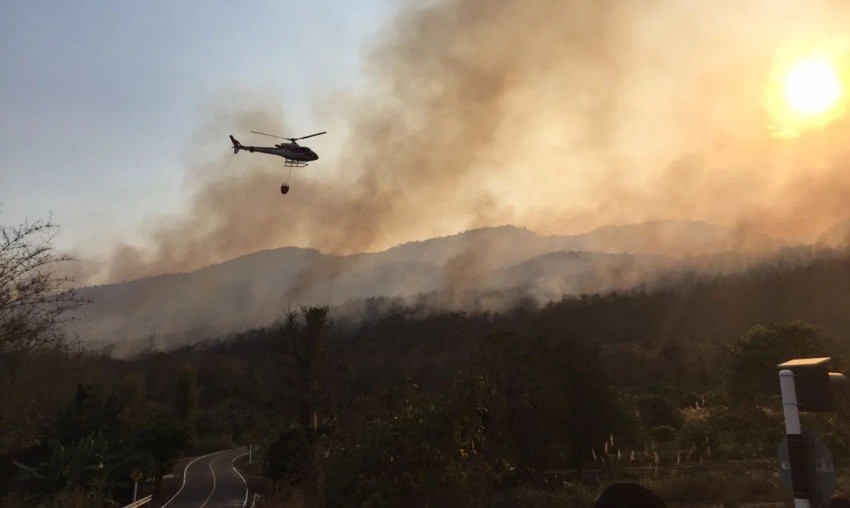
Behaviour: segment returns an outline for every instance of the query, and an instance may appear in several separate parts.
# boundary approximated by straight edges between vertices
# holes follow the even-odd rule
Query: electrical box
[[[833,411],[833,403],[829,372],[826,364],[830,361],[830,357],[817,358],[796,359],[785,362],[776,366],[781,370],[791,370],[794,374],[795,388],[799,412],[820,412]]]

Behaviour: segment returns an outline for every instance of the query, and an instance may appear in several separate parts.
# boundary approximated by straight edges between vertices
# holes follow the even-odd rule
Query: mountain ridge
[[[212,329],[227,334],[241,327],[271,323],[292,306],[320,304],[338,305],[351,300],[373,297],[411,297],[418,294],[431,294],[450,307],[462,307],[470,300],[464,296],[480,289],[506,298],[489,298],[490,305],[508,305],[517,293],[541,302],[566,294],[625,289],[652,277],[684,256],[729,251],[740,245],[734,230],[697,221],[655,221],[646,223],[597,228],[581,235],[539,235],[526,228],[510,225],[474,229],[447,236],[408,242],[380,251],[337,256],[311,248],[289,247],[263,250],[188,272],[165,274],[111,284],[78,288],[79,294],[93,302],[78,311],[73,331],[86,343],[120,343],[143,336],[176,334],[194,329]],[[759,239],[767,251],[781,244],[773,240]]]

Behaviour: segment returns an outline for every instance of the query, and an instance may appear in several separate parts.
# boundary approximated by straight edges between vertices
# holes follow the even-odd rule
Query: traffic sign
[[[825,506],[828,502],[835,489],[835,475],[833,459],[830,451],[816,432],[807,428],[802,430],[802,436],[805,447],[805,472],[810,491],[810,501],[813,506]],[[787,439],[781,442],[777,451],[779,463],[780,482],[793,492],[791,476],[791,463]]]

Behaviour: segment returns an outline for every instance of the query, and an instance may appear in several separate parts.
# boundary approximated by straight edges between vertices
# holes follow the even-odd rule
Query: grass
[[[778,483],[778,476],[768,465],[756,468],[750,467],[695,470],[676,470],[618,478],[587,484],[563,482],[554,488],[547,490],[525,486],[516,488],[499,496],[503,507],[539,507],[570,508],[589,507],[606,485],[620,481],[627,481],[641,484],[656,493],[672,507],[708,507],[779,506],[792,506],[791,495]]]

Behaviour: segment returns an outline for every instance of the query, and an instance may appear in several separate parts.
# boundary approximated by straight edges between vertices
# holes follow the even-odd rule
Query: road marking
[[[210,460],[208,466],[211,472],[213,479],[213,487],[209,495],[199,508],[204,508],[213,495],[215,491],[216,487],[216,476],[213,469],[212,465],[214,461],[220,457],[215,458]]]
[[[249,491],[247,482],[243,476],[236,468],[234,464],[235,460],[248,454],[248,451],[233,458],[231,462],[231,466],[237,474],[242,480],[246,487],[245,496],[242,507],[245,508],[247,504]]]
[[[180,493],[184,489],[186,484],[187,474],[189,467],[196,462],[206,457],[222,453],[224,453],[229,450],[212,453],[198,457],[191,461],[184,467],[182,484],[180,488],[174,496],[161,506],[161,508],[166,508]]]

